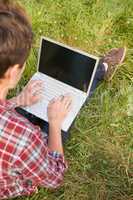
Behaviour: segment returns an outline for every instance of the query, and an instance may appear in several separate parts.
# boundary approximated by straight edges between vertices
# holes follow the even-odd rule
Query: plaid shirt
[[[35,126],[26,119],[20,115],[15,111],[15,105],[10,101],[0,101],[0,199],[6,199],[4,198],[14,197],[22,195],[29,195],[33,193],[33,192],[37,192],[37,187],[40,186],[56,188],[61,184],[65,170],[66,170],[67,166],[65,161],[63,155],[56,152],[52,152],[48,149],[46,136],[39,128]]]

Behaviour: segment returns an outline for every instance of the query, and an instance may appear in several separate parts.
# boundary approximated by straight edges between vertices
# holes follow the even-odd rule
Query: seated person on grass
[[[27,119],[15,111],[15,107],[31,105],[39,101],[40,97],[32,94],[32,88],[35,87],[37,91],[41,89],[41,81],[33,81],[16,97],[6,101],[6,97],[10,89],[15,88],[19,81],[25,68],[25,63],[31,49],[33,37],[31,24],[24,9],[12,1],[2,0],[0,2],[0,199],[16,197],[16,196],[31,195],[32,193],[37,191],[38,186],[53,188],[57,188],[62,182],[64,174],[67,168],[66,162],[64,158],[63,148],[61,134],[61,126],[64,119],[70,110],[71,108],[71,98],[68,96],[60,97],[50,102],[48,108],[49,130],[49,135],[46,139],[43,132],[40,128],[35,126]],[[101,59],[92,88],[92,92],[94,90],[98,82],[106,77],[109,80],[114,74],[117,65],[123,61],[125,54],[125,48],[120,48],[112,50]]]

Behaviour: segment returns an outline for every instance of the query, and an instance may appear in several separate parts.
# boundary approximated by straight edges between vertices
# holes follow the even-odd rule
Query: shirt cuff
[[[59,158],[64,156],[56,151],[54,151],[49,153],[49,154],[51,154],[49,155],[55,158]]]
[[[49,155],[58,162],[61,162],[63,167],[62,166],[63,171],[68,169],[68,164],[64,157],[64,155],[56,151],[52,151],[48,153],[50,154]]]

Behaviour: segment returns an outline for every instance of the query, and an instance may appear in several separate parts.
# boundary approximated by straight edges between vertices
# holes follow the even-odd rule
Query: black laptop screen
[[[87,91],[95,66],[97,60],[87,56],[74,51],[70,49],[44,39],[42,39],[42,43],[40,55],[39,66],[39,72],[41,72],[60,81],[72,86],[85,92],[87,92]]]

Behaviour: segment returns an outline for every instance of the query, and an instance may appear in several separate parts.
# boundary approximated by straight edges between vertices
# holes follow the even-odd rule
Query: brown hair
[[[0,0],[0,78],[2,78],[8,69],[16,64],[19,64],[21,68],[22,67],[26,60],[29,54],[32,44],[33,35],[32,30],[31,24],[26,12],[18,3],[14,3],[14,0]]]

